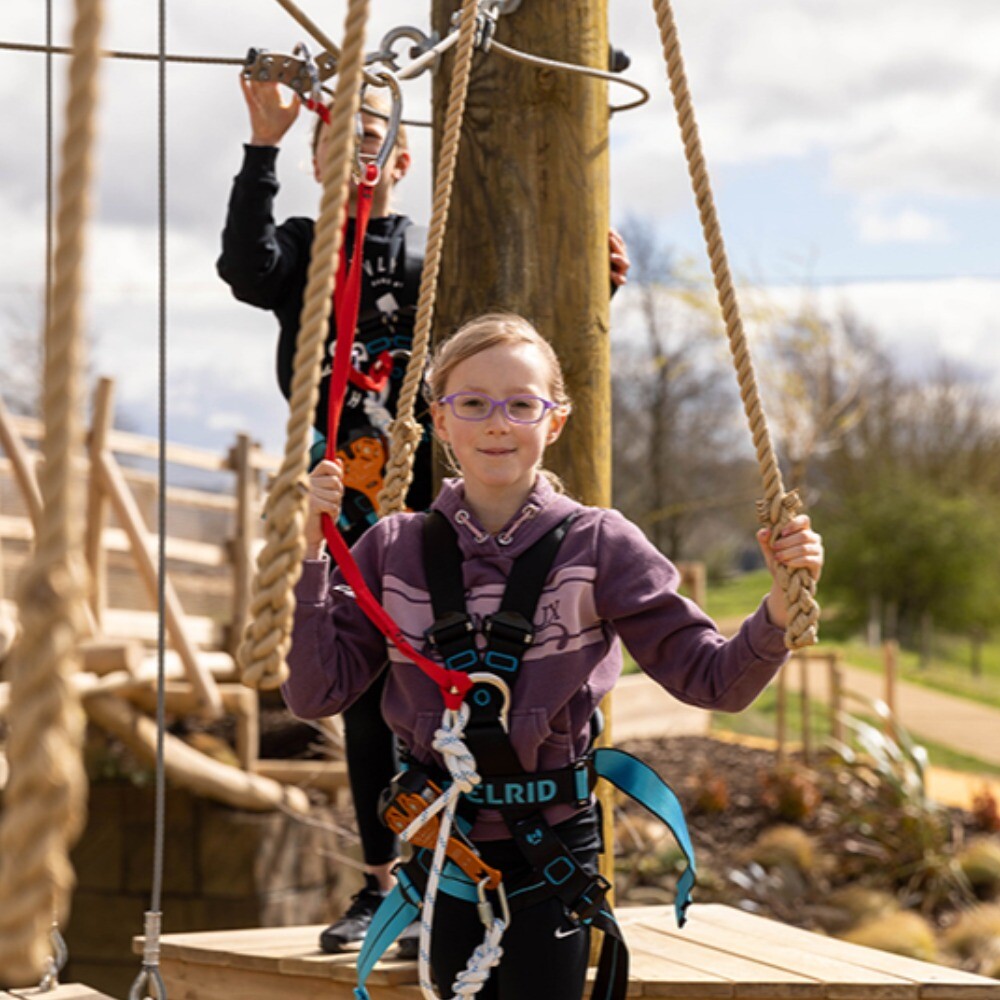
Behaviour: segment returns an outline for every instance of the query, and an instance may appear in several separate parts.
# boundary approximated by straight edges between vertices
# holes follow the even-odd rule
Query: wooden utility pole
[[[525,65],[495,51],[475,54],[436,303],[436,337],[448,336],[463,322],[487,311],[499,309],[523,314],[552,343],[562,363],[574,409],[565,434],[546,455],[546,467],[559,474],[571,495],[588,505],[609,506],[611,500],[609,299],[610,295],[609,230],[608,99],[606,83],[556,69]],[[500,19],[495,39],[514,49],[562,62],[608,69],[607,0],[528,0]],[[447,102],[450,60],[434,81],[435,151],[439,147]],[[433,29],[444,36],[456,6],[455,0],[433,0]],[[605,844],[613,845],[613,800],[609,788],[602,788]],[[603,705],[606,723],[602,743],[611,742],[610,696]],[[602,858],[602,874],[613,877],[613,851]]]
[[[574,406],[567,433],[546,458],[546,465],[561,476],[571,494],[587,504],[610,504],[610,448],[608,95],[604,81],[521,63],[495,52],[475,54],[436,305],[436,336],[445,337],[465,321],[488,310],[509,310],[527,317],[554,346],[563,365]],[[608,69],[607,0],[528,0],[500,19],[495,39],[518,50],[558,61]],[[435,148],[440,142],[450,76],[450,56],[434,85]],[[456,8],[455,0],[433,0],[433,28],[443,35]]]

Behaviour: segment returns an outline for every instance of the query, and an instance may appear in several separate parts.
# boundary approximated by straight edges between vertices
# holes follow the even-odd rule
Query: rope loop
[[[403,840],[435,813],[444,810],[431,862],[421,916],[418,952],[418,980],[424,1000],[439,1000],[430,973],[430,944],[436,898],[446,858],[446,851],[460,795],[471,790],[480,780],[475,760],[464,742],[464,732],[471,712],[464,701],[458,710],[446,709],[432,743],[433,748],[442,755],[452,780],[447,790],[402,833]],[[474,951],[465,970],[459,973],[453,986],[455,997],[465,1000],[475,995],[487,980],[503,954],[500,941],[510,919],[501,885],[501,894],[506,920],[494,917],[487,925],[483,941]],[[480,886],[481,901],[485,902],[484,887]]]
[[[157,967],[144,967],[134,981],[129,991],[128,1000],[167,1000],[167,991],[161,973]]]

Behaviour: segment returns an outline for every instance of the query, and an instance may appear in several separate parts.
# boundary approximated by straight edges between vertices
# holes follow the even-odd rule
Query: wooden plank
[[[694,920],[690,919],[683,930],[677,930],[672,911],[662,907],[643,917],[633,918],[624,929],[627,942],[652,954],[669,955],[673,961],[691,969],[707,969],[732,983],[734,997],[777,998],[824,996],[822,984],[815,978],[786,970],[759,960],[756,954],[732,954],[714,947],[709,936],[692,932]]]
[[[213,677],[201,668],[185,627],[184,613],[178,596],[167,577],[160,585],[158,568],[150,550],[151,542],[131,493],[112,454],[105,449],[97,457],[97,466],[104,488],[109,496],[119,522],[128,533],[140,576],[155,604],[160,592],[163,597],[163,609],[172,644],[181,657],[188,678],[198,691],[201,699],[201,710],[206,718],[219,718],[223,713],[221,700]]]
[[[853,965],[840,956],[819,954],[814,948],[805,948],[788,943],[784,926],[776,924],[774,936],[758,927],[751,937],[746,930],[728,926],[724,921],[713,922],[703,907],[693,907],[690,931],[694,937],[730,954],[746,954],[748,938],[756,942],[752,950],[756,960],[801,975],[823,980],[829,996],[831,987],[836,986],[837,996],[847,1000],[858,998],[898,1000],[916,995],[915,985],[912,980],[878,970]],[[689,927],[680,932],[689,934]]]
[[[736,909],[715,904],[691,909],[706,912],[700,917],[705,924],[729,928],[744,935],[750,942],[780,940],[790,947],[801,947],[814,956],[832,958],[873,973],[895,976],[914,983],[914,995],[945,1000],[974,997],[984,1000],[1000,1000],[1000,982],[963,971],[831,938]]]
[[[339,789],[348,787],[347,765],[344,761],[283,760],[266,758],[257,760],[252,769],[255,773],[264,775],[287,784],[328,789]]]
[[[138,639],[150,645],[156,643],[159,619],[157,612],[140,610],[108,608],[105,614],[104,634],[113,637],[126,637]],[[219,648],[223,637],[220,624],[210,617],[185,614],[184,619],[186,634],[192,643],[203,650]]]
[[[81,984],[60,984],[53,989],[43,990],[37,987],[28,989],[15,989],[10,993],[0,993],[0,1000],[7,1000],[8,997],[17,1000],[113,1000],[107,994],[101,993]]]
[[[850,944],[719,905],[694,906],[688,925],[680,931],[667,907],[624,908],[618,913],[631,953],[629,997],[668,997],[677,1000],[788,1000],[794,998],[833,1000],[1000,1000],[1000,982]],[[356,955],[327,956],[319,951],[317,941],[323,924],[303,927],[254,929],[167,935],[161,942],[162,968],[173,1000],[284,1000],[291,992],[298,998],[352,998]],[[419,996],[415,964],[386,959],[377,966],[370,978],[375,1000],[408,1000]]]

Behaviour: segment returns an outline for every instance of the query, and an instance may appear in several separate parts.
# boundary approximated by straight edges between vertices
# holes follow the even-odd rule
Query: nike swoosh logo
[[[560,927],[555,930],[555,938],[560,939],[576,934],[582,930],[582,926],[577,926],[567,929]]]

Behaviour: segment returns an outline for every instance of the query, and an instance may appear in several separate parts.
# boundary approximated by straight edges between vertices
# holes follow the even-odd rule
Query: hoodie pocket
[[[546,709],[539,707],[512,711],[509,720],[509,730],[512,744],[526,771],[534,771],[538,769],[539,753],[541,747],[552,735]]]

